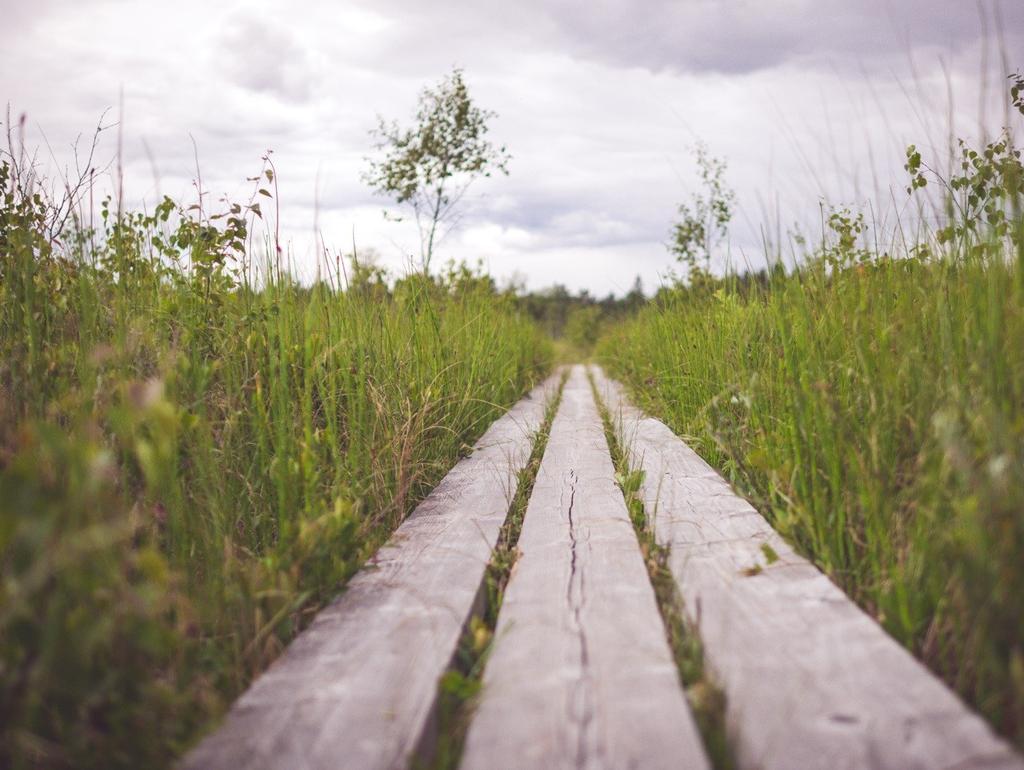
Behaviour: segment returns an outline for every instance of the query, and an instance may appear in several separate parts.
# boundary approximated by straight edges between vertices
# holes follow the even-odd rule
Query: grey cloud
[[[36,0],[30,3],[23,0],[0,0],[0,16],[3,20],[3,30],[0,36],[0,42],[7,43],[16,35],[24,34],[41,23],[56,9],[73,5],[76,0]]]
[[[497,205],[485,199],[475,203],[466,219],[466,226],[494,221],[532,233],[543,233],[548,241],[574,245],[619,244],[659,237],[664,226],[664,219],[653,212],[632,208],[626,209],[616,197],[607,193],[588,196],[581,190],[572,195],[564,195],[540,186],[535,186],[531,189],[514,190]]]
[[[999,10],[1007,48],[1011,51],[1024,42],[1024,4],[1016,0],[989,0],[979,5],[961,0],[682,0],[524,0],[514,4],[490,0],[469,5],[455,0],[439,0],[426,5],[415,0],[375,0],[371,7],[394,13],[397,20],[391,33],[395,43],[416,48],[418,62],[438,67],[456,57],[476,59],[519,49],[539,49],[585,57],[617,66],[641,67],[655,71],[741,73],[756,71],[807,57],[825,60],[833,66],[866,62],[882,65],[919,47],[959,48],[976,41],[983,35],[983,12],[991,29],[995,25],[994,8]],[[440,49],[416,45],[426,39],[442,35],[452,43]],[[408,57],[396,64],[410,66]]]
[[[233,83],[253,91],[268,93],[288,101],[304,102],[310,98],[314,80],[313,68],[306,50],[286,27],[273,24],[270,20],[239,14],[232,18],[217,42],[222,46],[219,57]]]
[[[577,3],[559,2],[551,6],[563,34],[586,54],[622,65],[688,71],[746,72],[773,66],[804,56],[826,57],[833,63],[844,59],[867,60],[907,55],[908,47],[929,46],[958,47],[976,40],[982,33],[982,21],[977,4],[958,0],[781,0],[773,3],[760,0],[649,0],[641,4],[610,0],[601,0],[583,12]],[[1000,3],[1004,28],[1016,40],[1024,31],[1024,4],[1017,2]]]

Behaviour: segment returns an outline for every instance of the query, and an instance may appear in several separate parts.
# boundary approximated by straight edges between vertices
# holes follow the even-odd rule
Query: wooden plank
[[[582,367],[576,366],[568,379],[527,509],[518,545],[520,552],[501,606],[493,647],[484,672],[482,697],[469,731],[462,763],[463,770],[499,768],[707,768],[708,764],[681,689],[654,596],[620,489],[615,486],[613,466],[591,390]]]
[[[509,507],[518,474],[531,454],[533,436],[542,424],[546,399],[554,394],[559,380],[553,376],[500,418],[395,532],[392,538],[350,582],[344,593],[318,615],[309,628],[293,641],[281,658],[236,701],[222,726],[185,757],[183,768],[288,768],[294,770],[305,768],[395,768],[409,764],[434,713],[438,679],[449,664],[482,585],[485,571]]]
[[[1024,768],[1024,761],[940,681],[857,606],[819,570],[795,552],[748,502],[735,494],[726,481],[662,423],[644,415],[628,404],[621,389],[595,370],[599,393],[619,423],[618,431],[636,466],[645,470],[643,492],[648,512],[653,511],[657,540],[671,548],[670,564],[691,620],[698,625],[707,663],[727,696],[727,728],[742,768],[889,768],[896,770],[951,768]],[[768,544],[781,558],[769,565],[761,545]]]

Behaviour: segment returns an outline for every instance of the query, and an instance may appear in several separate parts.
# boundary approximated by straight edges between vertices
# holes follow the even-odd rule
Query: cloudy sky
[[[519,2],[379,0],[200,2],[196,0],[0,0],[0,100],[28,116],[28,140],[49,164],[66,165],[75,136],[89,133],[106,109],[108,123],[116,122],[122,89],[126,193],[134,200],[195,196],[195,145],[205,188],[241,197],[270,148],[280,177],[281,226],[300,272],[315,271],[314,221],[331,249],[374,248],[384,264],[398,270],[417,249],[415,230],[383,218],[384,200],[374,197],[360,180],[376,115],[407,120],[421,88],[461,66],[477,102],[498,113],[491,134],[511,150],[510,175],[472,187],[460,228],[442,242],[437,257],[482,261],[498,277],[522,276],[532,288],[558,282],[597,293],[624,292],[638,274],[649,291],[673,264],[664,246],[677,205],[695,190],[692,149],[698,139],[729,164],[727,179],[738,194],[739,211],[729,244],[734,264],[762,265],[761,233],[785,231],[795,222],[813,234],[821,200],[870,209],[878,220],[891,223],[904,207],[902,149],[911,141],[942,155],[951,129],[964,137],[999,129],[1004,117],[994,105],[1007,69],[1024,68],[1024,2],[1013,0],[833,0],[523,0]],[[116,130],[107,131],[99,153],[108,159],[116,151]]]

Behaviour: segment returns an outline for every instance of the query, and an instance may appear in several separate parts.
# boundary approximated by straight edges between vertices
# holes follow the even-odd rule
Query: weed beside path
[[[219,221],[163,203],[154,215],[105,213],[102,230],[68,233],[60,242],[46,236],[47,205],[21,193],[4,167],[0,205],[0,766],[155,767],[166,765],[192,742],[334,594],[489,424],[548,371],[552,350],[544,337],[487,283],[459,273],[447,280],[411,277],[390,288],[371,271],[357,270],[345,292],[323,282],[303,287],[273,264],[257,280],[232,265],[253,263],[258,251],[245,231],[254,220],[236,212]]]
[[[601,362],[628,384],[637,403],[664,420],[751,498],[772,524],[1018,745],[1024,745],[1024,434],[1024,288],[1020,258],[995,248],[931,258],[866,258],[848,269],[813,261],[792,275],[778,272],[762,286],[721,284],[715,292],[676,291],[604,337],[598,349]]]

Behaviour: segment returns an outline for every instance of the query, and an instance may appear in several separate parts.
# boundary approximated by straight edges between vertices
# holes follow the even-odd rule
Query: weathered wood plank
[[[517,475],[531,454],[533,436],[542,424],[546,399],[553,395],[559,382],[554,376],[497,420],[477,443],[471,455],[459,461],[348,586],[288,648],[282,657],[237,700],[223,724],[184,759],[183,768],[256,768],[300,770],[304,768],[394,768],[408,765],[434,712],[438,680],[453,656],[462,629],[471,613],[515,488]]]
[[[595,370],[599,393],[613,415],[618,415],[618,432],[636,467],[645,470],[643,492],[648,512],[653,511],[657,539],[671,548],[670,564],[691,620],[698,625],[708,665],[727,695],[727,728],[742,768],[882,768],[896,770],[952,768],[1024,768],[1024,761],[974,713],[813,565],[793,551],[748,502],[735,494],[726,481],[663,424],[628,405],[620,387]],[[780,558],[769,565],[761,546],[767,542]],[[757,564],[762,570],[754,576],[748,571]]]
[[[469,730],[462,765],[465,770],[499,768],[707,768],[708,764],[681,689],[654,596],[621,492],[614,483],[614,470],[591,389],[582,367],[576,366],[566,385],[526,514],[518,545],[521,552],[503,599],[492,650],[485,669],[481,700]]]

